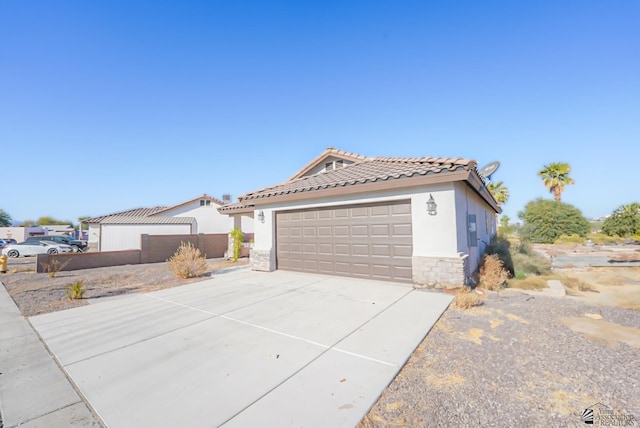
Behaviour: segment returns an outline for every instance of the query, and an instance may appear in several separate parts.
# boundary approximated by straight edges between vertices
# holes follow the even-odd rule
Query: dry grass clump
[[[41,263],[42,269],[43,267],[44,272],[47,272],[50,278],[54,278],[57,272],[61,271],[69,264],[71,260],[67,260],[63,262],[56,260],[50,260],[46,263]]]
[[[455,308],[464,309],[469,309],[472,307],[477,306],[482,304],[481,298],[478,294],[471,290],[471,287],[465,286],[458,291],[455,295],[455,298],[453,303]]]
[[[573,277],[569,276],[564,276],[556,275],[555,279],[558,279],[563,285],[566,291],[571,295],[571,291],[592,292],[598,292],[593,285],[582,281],[578,278]]]
[[[548,287],[547,281],[543,277],[537,276],[530,276],[523,279],[514,279],[510,280],[508,284],[510,288],[515,288],[527,290],[536,290]]]
[[[169,269],[173,272],[176,277],[183,278],[191,278],[203,276],[207,269],[206,257],[202,255],[199,249],[194,247],[191,243],[182,242],[175,254],[168,261]]]
[[[497,254],[492,254],[490,255],[485,255],[483,259],[479,274],[479,285],[483,288],[494,291],[503,288],[509,278],[509,272],[505,269],[502,261]]]

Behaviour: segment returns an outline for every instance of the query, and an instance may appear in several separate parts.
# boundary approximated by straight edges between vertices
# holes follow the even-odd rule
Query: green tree
[[[11,216],[5,211],[2,209],[0,209],[0,227],[7,227],[11,226],[12,220]]]
[[[488,183],[487,187],[489,191],[492,195],[500,207],[503,203],[506,203],[509,198],[509,191],[504,185],[502,181],[494,183],[492,182]]]
[[[607,217],[602,226],[602,230],[608,235],[617,235],[623,237],[628,237],[640,232],[640,204],[636,202],[630,204],[621,206],[614,211],[611,216]]]
[[[570,165],[566,163],[556,162],[544,166],[544,168],[537,172],[542,179],[544,186],[553,194],[556,201],[561,201],[561,194],[565,189],[565,185],[575,184],[575,181],[569,175],[571,171]]]
[[[69,225],[74,226],[73,222],[72,222],[68,220],[62,220],[56,219],[50,216],[42,216],[44,217],[40,217],[37,221],[37,225],[43,226],[44,225]]]
[[[590,225],[579,210],[571,205],[558,201],[539,198],[530,202],[526,205],[524,210],[517,214],[524,224],[520,230],[520,234],[523,239],[536,243],[553,243],[561,234],[570,235],[575,234],[584,237],[590,230]]]

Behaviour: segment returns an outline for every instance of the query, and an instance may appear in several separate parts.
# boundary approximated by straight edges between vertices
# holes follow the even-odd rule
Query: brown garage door
[[[411,206],[410,201],[397,201],[378,204],[354,205],[317,209],[283,212],[277,213],[277,269],[408,282],[412,281],[412,237]]]

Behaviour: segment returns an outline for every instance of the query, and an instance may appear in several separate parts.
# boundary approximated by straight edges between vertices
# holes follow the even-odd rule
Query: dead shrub
[[[557,278],[564,286],[565,290],[569,291],[594,292],[598,292],[591,284],[584,282],[577,278],[569,276],[557,276]]]
[[[50,278],[54,278],[56,275],[56,273],[61,271],[69,264],[71,260],[67,260],[61,263],[59,260],[50,260],[46,263],[41,263],[42,269],[43,267],[44,272],[47,272]]]
[[[181,242],[180,246],[174,255],[168,261],[169,268],[178,278],[191,278],[203,276],[207,269],[206,258],[201,254],[200,250],[196,248],[190,243]]]
[[[483,288],[490,290],[498,290],[504,287],[506,282],[510,276],[508,271],[504,267],[502,260],[495,254],[492,254],[484,256],[480,270],[479,277],[479,285]]]
[[[469,287],[465,286],[456,293],[454,301],[454,307],[461,309],[469,309],[475,306],[481,305],[482,303],[480,296],[476,293]]]

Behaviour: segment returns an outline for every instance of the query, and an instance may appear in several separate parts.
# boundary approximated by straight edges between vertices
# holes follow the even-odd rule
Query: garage
[[[276,212],[276,269],[405,282],[412,282],[412,220],[410,199],[372,204],[362,204]]]

